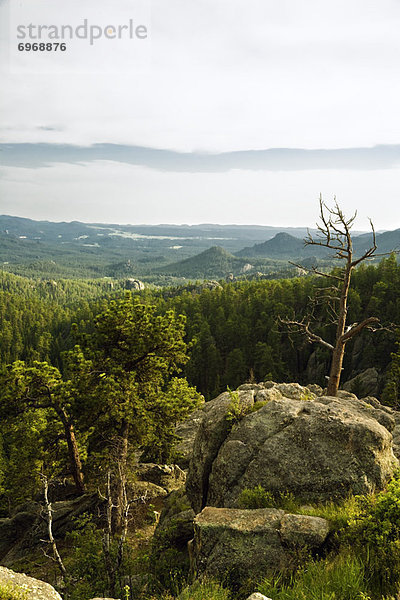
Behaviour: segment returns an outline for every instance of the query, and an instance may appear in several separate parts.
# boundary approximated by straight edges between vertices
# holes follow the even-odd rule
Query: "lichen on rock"
[[[187,482],[187,494],[196,513],[206,506],[236,507],[242,490],[260,485],[272,493],[289,492],[303,502],[317,502],[342,499],[349,494],[364,494],[383,489],[399,464],[393,453],[391,432],[396,424],[392,411],[369,399],[364,402],[348,392],[341,392],[339,397],[318,396],[312,391],[297,384],[275,384],[264,388],[259,385],[237,391],[241,406],[249,409],[242,411],[244,417],[232,425],[227,419],[231,399],[227,392],[206,404],[194,444]],[[257,411],[251,411],[260,394],[264,399]]]
[[[22,573],[17,573],[4,567],[0,567],[0,584],[8,585],[18,591],[25,591],[29,600],[62,600],[61,597],[55,589],[49,584],[40,580],[30,577]]]

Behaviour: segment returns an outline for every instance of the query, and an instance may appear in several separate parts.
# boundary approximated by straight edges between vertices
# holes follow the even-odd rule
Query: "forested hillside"
[[[0,215],[0,264],[5,271],[26,277],[59,278],[111,278],[138,277],[149,283],[160,285],[184,284],[187,280],[227,278],[231,273],[238,278],[284,277],[296,274],[293,267],[288,268],[288,260],[296,261],[300,258],[321,264],[328,269],[334,264],[331,254],[326,249],[305,247],[303,237],[308,231],[304,228],[234,225],[128,225],[69,222],[54,223]],[[400,245],[400,230],[377,233],[378,252],[390,252]],[[371,243],[370,234],[354,234],[354,246],[357,254]]]
[[[301,336],[289,334],[277,317],[302,316],[308,310],[309,300],[319,288],[326,286],[323,278],[304,276],[300,278],[280,280],[226,283],[215,289],[174,291],[146,290],[136,293],[146,303],[155,303],[161,313],[170,308],[187,317],[186,338],[191,345],[189,351],[191,359],[185,368],[185,376],[208,398],[249,378],[260,380],[268,376],[276,380],[298,380],[304,383],[311,379],[323,385],[330,357],[323,349],[307,344]],[[122,285],[111,289],[109,283],[100,281],[36,281],[15,276],[3,272],[0,277],[0,307],[2,333],[0,344],[2,365],[17,359],[29,360],[49,360],[54,364],[60,365],[62,351],[70,348],[74,341],[70,335],[71,323],[76,322],[83,328],[90,328],[93,317],[105,305],[106,299],[123,294]],[[349,319],[352,323],[371,315],[377,315],[385,325],[400,322],[400,268],[394,256],[383,260],[378,266],[363,266],[355,271],[351,289]],[[390,354],[395,348],[395,336],[392,332],[384,331],[373,334],[365,332],[356,344],[349,345],[346,357],[343,380],[370,366],[376,366],[383,374],[390,361]],[[323,304],[318,305],[315,314],[317,330],[331,340],[335,329],[328,325],[327,311]]]
[[[1,363],[6,364],[18,359],[30,361],[35,360],[48,360],[55,364],[59,364],[61,351],[67,346],[71,322],[87,321],[102,305],[101,300],[113,293],[108,282],[96,280],[37,280],[19,277],[0,270],[0,320],[1,326],[0,349]]]
[[[164,266],[176,263],[199,254],[217,244],[221,245],[229,252],[236,252],[248,244],[260,242],[271,237],[278,231],[288,231],[301,237],[307,232],[305,228],[277,228],[265,226],[205,225],[126,225],[95,223],[34,221],[29,219],[0,215],[0,263],[6,271],[25,276],[54,278],[58,277],[78,278],[89,277],[94,278],[107,276],[116,278],[127,276],[143,277],[160,285],[172,282],[164,275]],[[232,269],[222,272],[220,268],[214,271],[208,267],[199,269],[196,260],[193,271],[186,269],[184,277],[196,278],[225,276]]]

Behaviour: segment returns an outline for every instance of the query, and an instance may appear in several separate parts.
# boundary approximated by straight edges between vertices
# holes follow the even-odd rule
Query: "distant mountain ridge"
[[[187,278],[220,278],[226,276],[229,272],[236,273],[241,270],[244,272],[246,261],[233,255],[220,246],[214,246],[195,256],[164,267],[157,272]]]
[[[303,239],[296,237],[284,232],[279,232],[273,238],[262,243],[247,247],[236,253],[236,256],[245,258],[298,259],[314,256],[318,258],[330,258],[335,252],[322,246],[314,245],[306,245]],[[376,233],[377,253],[385,253],[400,249],[400,229],[377,234]],[[353,237],[353,243],[355,255],[361,255],[367,249],[372,246],[373,240],[371,232]]]
[[[236,253],[236,256],[241,257],[251,258],[255,257],[260,258],[272,258],[279,259],[299,257],[318,256],[325,256],[330,253],[325,249],[321,247],[317,247],[305,246],[304,241],[300,238],[295,237],[285,232],[276,233],[275,237],[260,244],[256,244],[251,247],[247,247]]]
[[[32,219],[2,215],[0,219],[0,268],[20,275],[42,277],[119,277],[128,276],[168,284],[172,278],[199,279],[208,278],[215,279],[226,277],[230,272],[236,276],[272,273],[276,276],[288,267],[288,261],[313,263],[321,261],[329,268],[330,260],[327,250],[316,246],[304,246],[304,238],[307,234],[307,228],[284,228],[254,225],[225,225],[211,224],[189,225],[125,225],[98,223],[36,221]],[[378,253],[384,253],[400,247],[400,229],[377,234]],[[371,244],[371,233],[358,234],[354,233],[354,245],[357,254],[361,253]]]
[[[86,223],[78,221],[64,222],[42,221],[7,215],[0,215],[0,232],[8,231],[8,235],[25,236],[36,239],[40,236],[43,241],[59,239],[60,235],[70,241],[82,235],[95,236],[116,235],[120,234],[142,236],[189,238],[202,238],[224,242],[224,246],[228,242],[238,245],[242,239],[243,244],[235,249],[236,252],[241,249],[247,240],[251,243],[260,243],[274,237],[276,233],[285,232],[295,237],[302,238],[307,234],[308,227],[284,227],[264,225],[246,225],[228,224],[224,225],[208,223],[190,225],[186,224],[166,224],[148,225],[144,224]]]

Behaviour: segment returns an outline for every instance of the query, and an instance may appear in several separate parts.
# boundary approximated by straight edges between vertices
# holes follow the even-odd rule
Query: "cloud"
[[[347,211],[364,204],[365,214],[383,217],[378,226],[392,228],[393,219],[398,218],[399,189],[400,77],[400,0],[339,0],[330,3],[319,0],[217,0],[152,0],[151,62],[136,70],[134,49],[113,55],[114,45],[83,46],[79,58],[83,70],[95,63],[94,72],[62,71],[60,54],[46,57],[54,70],[49,74],[4,70],[0,95],[0,161],[3,167],[1,210],[40,218],[73,218],[130,221],[175,221],[268,222],[274,219],[276,224],[312,222],[319,191],[331,198],[335,192]],[[50,0],[61,22],[78,22],[84,18],[121,23],[131,14],[132,0],[69,2]],[[9,22],[4,7],[8,2],[0,2],[0,39]],[[0,55],[6,58],[8,45],[16,42],[9,35]],[[38,56],[26,55],[19,60],[36,65]],[[101,72],[104,65],[116,61],[114,71]],[[25,6],[42,7],[47,3],[25,1]],[[43,10],[43,24],[52,18]]]
[[[0,144],[0,165],[30,168],[38,168],[57,163],[84,164],[99,161],[110,161],[154,169],[159,171],[182,172],[224,172],[236,169],[252,171],[291,171],[339,169],[360,171],[390,169],[400,166],[400,145],[381,145],[369,148],[317,149],[312,150],[295,148],[277,148],[217,153],[183,152],[143,147],[103,143],[86,147],[62,144]]]
[[[37,129],[40,131],[62,131],[62,128],[58,127],[42,125],[41,126],[37,126]]]
[[[4,73],[0,103],[1,120],[14,128],[1,136],[4,142],[45,142],[88,146],[96,142],[190,151],[228,152],[234,150],[273,148],[349,148],[398,143],[400,90],[399,66],[400,46],[400,2],[396,0],[362,0],[327,2],[312,0],[283,0],[279,2],[272,0],[199,0],[195,2],[152,0],[151,61],[142,70],[134,68],[134,46],[122,56],[110,45],[82,48],[79,58],[83,70],[89,59],[96,64],[97,72],[63,72],[60,56],[47,56],[54,70],[50,75],[28,72],[39,58],[25,55],[28,73]],[[132,2],[89,2],[97,5],[93,17],[86,3],[52,1],[61,21],[77,22],[84,17],[121,22],[130,14]],[[40,130],[37,126],[55,123],[63,128],[61,132]],[[101,73],[102,65],[116,59],[114,72]],[[25,0],[25,4],[39,7],[43,4]],[[43,22],[47,23],[50,16],[42,14]],[[9,40],[15,50],[15,38]]]

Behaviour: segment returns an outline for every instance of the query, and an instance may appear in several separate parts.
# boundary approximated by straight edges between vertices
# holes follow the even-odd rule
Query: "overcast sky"
[[[328,203],[335,195],[346,212],[359,208],[358,228],[366,227],[366,216],[372,217],[378,229],[400,227],[400,0],[338,0],[331,2],[316,0],[147,0],[86,1],[34,0],[0,0],[2,88],[0,102],[0,213],[50,220],[76,220],[130,223],[256,223],[274,225],[311,225],[316,221],[318,196],[321,192]],[[90,24],[121,25],[129,19],[148,25],[147,40],[100,40],[91,47],[87,40],[68,40],[65,54],[17,52],[16,24],[81,24],[86,17]]]

